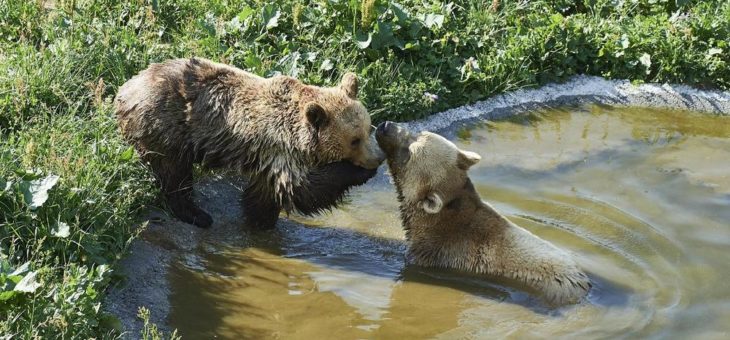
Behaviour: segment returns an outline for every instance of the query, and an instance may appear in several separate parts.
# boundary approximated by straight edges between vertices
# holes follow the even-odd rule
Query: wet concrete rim
[[[195,185],[196,201],[213,216],[216,222],[210,230],[203,230],[177,220],[160,212],[151,212],[139,237],[131,245],[129,253],[121,260],[117,269],[126,279],[110,288],[104,303],[103,310],[118,317],[127,338],[132,339],[139,338],[143,322],[136,317],[139,307],[144,306],[151,311],[151,319],[161,330],[169,332],[168,316],[171,309],[169,300],[171,292],[169,270],[176,261],[181,261],[205,243],[228,243],[245,244],[249,234],[238,227],[241,213],[237,202],[245,183],[220,176],[203,179]],[[730,115],[730,92],[700,90],[684,85],[652,84],[633,85],[629,81],[607,80],[599,77],[577,76],[565,83],[547,85],[536,89],[520,90],[496,96],[486,100],[441,112],[424,119],[407,123],[408,129],[436,131],[452,139],[458,129],[475,121],[485,119],[494,120],[538,109],[591,103],[623,107],[627,106],[687,110],[711,114]],[[382,185],[388,182],[382,167],[380,173],[365,186]],[[279,228],[295,222],[280,221]]]

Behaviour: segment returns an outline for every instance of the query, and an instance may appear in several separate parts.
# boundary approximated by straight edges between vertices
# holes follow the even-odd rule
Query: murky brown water
[[[308,226],[286,222],[274,232],[254,236],[246,241],[247,247],[210,244],[179,266],[172,274],[174,289],[171,323],[187,338],[237,338],[246,337],[317,339],[394,338],[466,338],[578,336],[589,337],[730,338],[730,117],[640,109],[619,109],[593,106],[549,111],[484,124],[457,133],[456,143],[462,148],[480,153],[484,159],[470,173],[481,195],[519,225],[575,254],[580,264],[588,270],[597,285],[585,303],[551,310],[529,295],[511,287],[460,273],[405,266],[403,237],[393,188],[381,179],[353,193],[350,205],[317,219],[291,218]]]

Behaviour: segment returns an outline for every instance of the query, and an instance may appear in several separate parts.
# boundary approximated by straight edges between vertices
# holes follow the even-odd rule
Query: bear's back
[[[249,98],[256,98],[255,90],[262,87],[265,79],[233,67],[200,58],[175,59],[160,63],[152,64],[121,86],[115,99],[116,111],[121,130],[126,139],[134,142],[143,141],[149,151],[165,152],[189,146],[194,138],[225,130],[226,119],[236,94],[250,93]]]

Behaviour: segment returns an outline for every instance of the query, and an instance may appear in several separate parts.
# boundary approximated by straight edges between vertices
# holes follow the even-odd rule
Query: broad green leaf
[[[639,62],[646,67],[646,74],[648,74],[650,73],[651,61],[651,57],[649,54],[645,53],[639,58]]]
[[[260,68],[262,65],[262,60],[257,56],[253,54],[248,54],[244,60],[244,64],[249,68],[254,70]]]
[[[708,51],[708,56],[713,56],[719,54],[720,54],[724,51],[720,48],[710,48]]]
[[[1,279],[2,275],[9,274],[11,273],[12,268],[7,258],[0,254],[0,277]]]
[[[383,22],[378,22],[375,26],[376,30],[376,34],[372,38],[372,48],[379,49],[385,47],[393,46],[398,45],[398,41],[395,37],[393,30],[393,26],[391,24]]]
[[[22,265],[14,270],[13,272],[8,275],[12,276],[21,275],[27,272],[29,269],[30,262],[27,262]]]
[[[109,272],[110,272],[109,266],[104,264],[102,264],[96,267],[96,271],[98,275],[99,278],[101,278]]]
[[[410,21],[410,15],[407,10],[405,10],[403,6],[397,3],[393,2],[391,4],[391,8],[394,14],[398,19],[399,24],[403,24],[409,21]]]
[[[94,298],[96,298],[97,294],[97,292],[92,285],[88,285],[85,290],[85,294],[93,299]]]
[[[277,65],[281,66],[286,74],[293,77],[297,77],[301,70],[299,63],[300,58],[301,60],[301,54],[297,51],[288,54],[281,58],[277,63]]]
[[[15,172],[22,180],[27,181],[31,181],[39,178],[42,177],[42,173],[36,170],[16,170]]]
[[[438,14],[426,14],[423,21],[424,26],[425,26],[430,29],[434,27],[441,28],[443,25],[444,19],[444,15]]]
[[[369,33],[367,36],[367,40],[361,40],[362,37],[357,37],[357,38],[356,42],[358,47],[361,49],[365,49],[369,47],[372,41],[372,34]]]
[[[68,224],[59,221],[57,225],[52,230],[52,235],[56,237],[63,238],[67,238],[70,234],[70,227]]]
[[[34,293],[41,285],[36,279],[37,272],[33,271],[24,276],[22,280],[15,286],[14,291],[29,293]]]
[[[420,42],[416,41],[415,43],[411,43],[411,42],[406,43],[404,48],[407,50],[418,50],[420,47]]]
[[[8,181],[3,178],[0,178],[0,193],[4,192],[9,191],[12,185],[12,181]]]
[[[278,20],[281,14],[281,13],[277,7],[271,4],[268,4],[263,8],[262,13],[262,18],[264,23],[267,30],[278,26]]]
[[[320,70],[328,71],[332,69],[333,69],[333,64],[331,60],[330,59],[326,59],[321,63],[320,68]]]
[[[477,71],[481,71],[481,69],[478,62],[474,57],[469,57],[466,62],[469,63],[470,66],[472,70]]]
[[[249,6],[245,6],[238,14],[237,17],[240,22],[242,22],[253,14],[254,10],[250,7]]]
[[[550,16],[551,21],[555,24],[559,24],[563,22],[564,21],[564,17],[560,13],[556,13]]]
[[[134,148],[130,146],[130,147],[120,154],[120,159],[123,161],[128,161],[132,159],[134,152]]]
[[[0,292],[0,301],[6,301],[10,299],[18,293],[14,291],[3,291],[5,292]]]
[[[23,278],[23,276],[21,275],[10,275],[12,276],[8,276],[9,283],[10,282],[14,283],[12,284],[14,285],[20,282]]]
[[[621,44],[623,49],[627,49],[630,45],[630,42],[628,36],[629,35],[623,34],[621,38]]]
[[[24,181],[19,185],[20,189],[23,194],[25,202],[33,211],[44,204],[48,198],[48,191],[56,184],[60,177],[56,175],[50,175],[44,178],[31,181]]]

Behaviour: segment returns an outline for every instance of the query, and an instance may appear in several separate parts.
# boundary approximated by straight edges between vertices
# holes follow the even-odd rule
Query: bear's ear
[[[357,99],[358,93],[358,80],[356,75],[351,72],[347,72],[343,77],[341,82],[339,86],[341,90],[342,90],[352,99]]]
[[[323,107],[316,103],[311,102],[306,105],[305,110],[307,120],[314,128],[318,130],[327,124],[328,120],[327,114]]]
[[[439,194],[434,192],[430,192],[420,203],[420,207],[427,213],[431,214],[435,214],[442,210],[443,202]]]
[[[457,158],[457,165],[460,169],[464,170],[468,170],[472,166],[477,163],[481,160],[481,156],[474,152],[469,151],[459,150]]]

